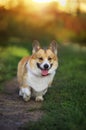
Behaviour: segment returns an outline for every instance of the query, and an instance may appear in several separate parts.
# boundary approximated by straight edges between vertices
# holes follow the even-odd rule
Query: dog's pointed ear
[[[50,44],[49,49],[51,49],[53,53],[55,53],[57,56],[57,43],[54,39]]]
[[[33,48],[32,53],[34,53],[38,51],[41,47],[40,48],[40,43],[36,40],[34,40],[33,43]]]

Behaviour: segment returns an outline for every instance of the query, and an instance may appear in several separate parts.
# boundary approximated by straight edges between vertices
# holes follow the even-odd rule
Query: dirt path
[[[24,102],[21,97],[18,96],[18,86],[16,78],[14,78],[14,79],[10,81],[5,83],[5,88],[3,93],[0,93],[0,130],[20,130],[18,129],[22,127],[27,123],[29,123],[29,121],[37,121],[42,117],[43,113],[44,112],[40,110],[40,108],[42,104],[43,103],[34,102],[36,101],[32,100],[28,102]]]

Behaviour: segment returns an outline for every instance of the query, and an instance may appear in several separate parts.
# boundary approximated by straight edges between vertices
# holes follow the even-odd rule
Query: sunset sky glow
[[[58,4],[58,9],[65,11],[67,11],[69,7],[70,8],[73,10],[77,7],[76,0],[74,0],[71,2],[70,0],[69,4],[70,2],[70,6],[67,5],[67,0],[22,0],[27,7],[30,3],[31,3],[35,5],[36,7],[41,8],[42,5],[47,5],[49,3],[53,2],[57,2]],[[17,3],[20,1],[16,0],[11,0],[13,1],[9,0],[0,0],[0,5],[2,6],[6,6],[4,7],[9,8],[9,6],[10,4],[10,7],[14,7],[19,4]],[[85,12],[86,12],[86,3],[84,2],[85,3],[81,2],[80,5],[80,9]],[[8,3],[10,2],[11,4]]]

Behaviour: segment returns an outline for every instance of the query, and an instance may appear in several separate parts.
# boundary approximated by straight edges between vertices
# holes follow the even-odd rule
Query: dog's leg
[[[35,101],[39,102],[44,100],[43,96],[41,94],[40,96],[36,96]]]
[[[43,92],[43,95],[45,95],[47,91],[47,90],[46,88]]]
[[[35,101],[43,101],[44,100],[43,96],[43,94],[44,96],[47,91],[47,89],[43,90],[45,91],[39,92],[35,92],[35,97],[36,95]]]
[[[26,87],[27,86],[22,86],[19,91],[19,96],[23,96],[24,101],[29,101],[31,96],[31,91],[29,87],[28,86]]]

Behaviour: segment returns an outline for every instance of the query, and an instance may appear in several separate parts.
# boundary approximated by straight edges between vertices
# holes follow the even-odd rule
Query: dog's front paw
[[[35,101],[39,102],[44,100],[43,96],[37,96],[35,100]]]
[[[23,97],[24,101],[27,101],[25,102],[29,101],[31,96],[29,95],[24,94]]]
[[[24,101],[29,101],[31,96],[31,93],[29,89],[27,88],[21,88],[19,92],[19,96],[23,96]]]

